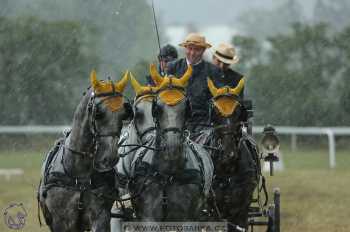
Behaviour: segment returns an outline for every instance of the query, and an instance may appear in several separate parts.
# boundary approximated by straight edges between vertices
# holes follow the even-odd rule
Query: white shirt
[[[202,59],[195,64],[191,64],[186,57],[186,61],[187,65],[190,65],[195,66],[199,64],[203,61]]]

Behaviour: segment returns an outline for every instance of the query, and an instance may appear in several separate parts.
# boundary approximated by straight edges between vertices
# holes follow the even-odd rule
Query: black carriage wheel
[[[280,189],[278,188],[274,188],[273,192],[274,194],[274,207],[274,232],[280,232]]]

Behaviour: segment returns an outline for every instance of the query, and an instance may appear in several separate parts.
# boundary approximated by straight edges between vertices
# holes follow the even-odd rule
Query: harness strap
[[[166,128],[162,130],[161,129],[161,134],[164,134],[169,132],[182,133],[183,133],[183,130],[179,128],[175,127],[170,127]]]
[[[98,137],[117,137],[121,134],[119,132],[115,132],[105,133],[101,133],[97,132],[96,135]]]
[[[159,181],[160,183],[167,184],[171,184],[175,182],[176,182],[182,185],[191,184],[196,184],[202,186],[203,183],[200,171],[195,169],[187,169],[182,172],[181,175],[172,175],[162,174],[157,171],[153,166],[147,163],[143,162],[141,162],[140,167],[136,172],[135,170],[135,176],[142,176],[152,178],[156,181]]]
[[[156,127],[151,127],[147,128],[144,132],[141,133],[143,134],[138,135],[140,140],[142,140],[143,137],[148,133],[154,130],[156,130]],[[138,131],[137,132],[138,134]]]
[[[76,225],[82,232],[83,230],[82,216],[84,208],[84,204],[83,200],[84,194],[86,190],[84,189],[80,191],[79,192],[79,199],[77,205],[78,212],[78,216]]]
[[[83,200],[84,194],[86,190],[87,189],[82,189],[79,193],[79,199],[77,205],[78,210],[81,211],[84,209],[84,204]]]
[[[75,154],[83,156],[90,158],[91,158],[93,157],[93,153],[89,151],[78,151],[71,148],[67,146],[65,146],[62,148],[67,149],[74,154]]]
[[[45,197],[46,193],[50,188],[55,187],[60,187],[68,189],[75,191],[87,190],[91,190],[96,189],[105,185],[109,185],[114,184],[115,180],[115,170],[105,172],[101,173],[93,173],[90,178],[81,178],[81,179],[69,177],[69,176],[59,173],[50,173],[47,179],[48,180],[43,187],[44,188],[43,193]]]
[[[167,207],[168,209],[168,199],[167,192],[165,188],[165,186],[163,186],[162,191],[162,209],[163,221],[167,218],[168,212]]]
[[[259,192],[261,192],[262,189],[263,191],[265,196],[265,200],[263,206],[265,207],[267,205],[268,199],[268,195],[266,187],[266,181],[264,176],[262,176],[262,181],[261,186]],[[260,198],[260,193],[259,195]]]

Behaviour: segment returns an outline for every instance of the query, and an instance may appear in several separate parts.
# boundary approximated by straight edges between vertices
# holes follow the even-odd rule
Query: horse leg
[[[202,206],[203,206],[203,197],[201,188],[196,184],[174,184],[167,189],[168,195],[168,219],[171,220],[187,220],[185,221],[191,220],[196,221],[194,220],[199,220]]]
[[[110,209],[109,211],[104,209],[105,210],[101,210],[101,211],[96,219],[92,224],[91,231],[94,232],[110,232]]]
[[[54,187],[47,191],[47,195],[45,199],[43,199],[46,213],[50,215],[51,222],[49,226],[52,232],[79,232],[76,225],[79,212],[77,207],[77,203],[79,198],[79,194],[77,192],[68,190],[63,188]]]

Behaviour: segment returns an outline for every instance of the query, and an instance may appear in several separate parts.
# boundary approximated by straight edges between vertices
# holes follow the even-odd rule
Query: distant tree
[[[252,67],[258,64],[261,60],[260,53],[261,55],[261,47],[258,41],[254,38],[253,37],[237,35],[233,37],[232,42],[235,48],[239,58],[239,62],[235,65],[235,67],[245,73],[249,71]]]
[[[104,75],[112,75],[113,79],[117,79],[116,74],[122,72],[135,64],[140,60],[144,59],[149,60],[156,56],[157,50],[157,41],[154,29],[152,11],[150,6],[146,0],[138,0],[134,1],[124,0],[62,0],[58,1],[36,0],[18,0],[10,2],[8,11],[12,14],[7,16],[19,16],[24,15],[37,17],[45,21],[58,21],[67,20],[77,22],[82,31],[81,38],[84,42],[84,46],[83,51],[87,53],[91,52],[90,47],[94,47],[93,51],[99,58],[100,66],[103,71]],[[159,22],[159,26],[163,25]]]
[[[340,124],[346,125],[350,125],[350,66],[350,26],[343,30],[343,31],[336,35],[334,41],[338,49],[339,54],[338,58],[338,62],[339,62],[342,68],[341,68],[338,73],[341,74],[337,76],[337,81],[335,84],[335,93],[336,91],[335,99],[340,109],[338,118]]]
[[[1,124],[57,124],[68,123],[71,121],[72,113],[83,90],[82,86],[88,86],[89,82],[89,72],[98,62],[95,57],[89,57],[82,53],[81,28],[75,22],[44,22],[33,17],[25,17],[13,19],[0,18],[0,34],[5,35],[0,37],[0,75],[1,91],[0,112]]]
[[[345,105],[349,103],[348,91],[349,87],[348,78],[349,65],[344,63],[349,62],[350,53],[348,48],[349,32],[346,31],[338,36],[336,42],[325,24],[319,24],[314,26],[299,24],[293,24],[292,33],[273,36],[268,39],[269,43],[268,49],[264,51],[265,59],[256,47],[244,46],[250,51],[244,53],[253,54],[257,52],[255,58],[252,54],[246,63],[253,63],[248,73],[249,81],[247,87],[256,107],[255,122],[259,124],[272,123],[282,125],[305,126],[329,126],[344,125],[345,122],[349,122],[349,112]],[[339,61],[341,52],[343,55],[343,63]],[[342,101],[342,106],[338,103]],[[242,45],[237,43],[238,47]]]
[[[84,87],[88,85],[89,71],[96,67],[99,79],[104,79],[108,76],[115,80],[120,78],[124,70],[136,68],[139,73],[148,73],[148,65],[143,64],[155,59],[157,52],[157,40],[155,35],[151,8],[146,0],[131,1],[125,0],[63,0],[57,1],[35,0],[29,1],[25,0],[11,1],[6,0],[0,4],[0,72],[0,81],[5,84],[0,85],[1,109],[1,124],[56,124],[69,123],[75,107]],[[133,94],[129,88],[126,94],[132,98]],[[142,80],[145,76],[141,74],[136,76]],[[6,12],[2,7],[6,6]]]

